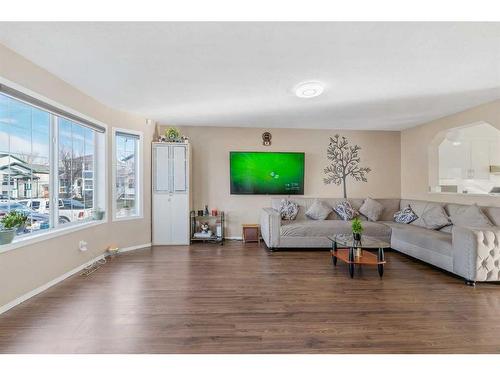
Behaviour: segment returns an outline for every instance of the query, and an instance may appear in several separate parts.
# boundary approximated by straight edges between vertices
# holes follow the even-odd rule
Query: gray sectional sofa
[[[364,222],[364,234],[384,240],[391,244],[391,248],[460,276],[464,278],[468,284],[473,284],[477,281],[500,281],[500,207],[482,207],[481,209],[494,226],[481,228],[469,227],[449,226],[437,231],[425,228],[422,218],[424,211],[436,205],[443,206],[448,215],[453,219],[453,215],[458,215],[469,206],[456,204],[400,199],[375,199],[384,206],[384,210],[378,222],[368,221],[365,217],[359,216]],[[290,199],[299,205],[299,213],[294,221],[283,221],[279,213],[280,198],[272,198],[271,207],[263,209],[261,215],[261,234],[269,249],[286,248],[331,248],[331,243],[326,236],[351,232],[350,222],[343,221],[333,210],[326,220],[311,220],[304,215],[316,198],[296,198]],[[398,224],[393,221],[394,213],[409,205],[420,218],[409,224]],[[357,209],[363,204],[364,199],[349,199],[352,206]],[[317,198],[333,207],[340,199]]]

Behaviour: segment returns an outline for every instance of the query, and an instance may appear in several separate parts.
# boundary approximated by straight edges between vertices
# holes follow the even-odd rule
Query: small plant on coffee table
[[[361,221],[359,218],[354,218],[351,223],[352,227],[352,231],[354,240],[360,241],[361,239],[361,235],[364,229]]]

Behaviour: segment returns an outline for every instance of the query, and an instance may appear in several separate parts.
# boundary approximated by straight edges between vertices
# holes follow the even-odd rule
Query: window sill
[[[65,235],[74,232],[107,223],[107,219],[106,218],[102,220],[82,223],[75,224],[67,226],[67,227],[50,230],[48,230],[43,233],[36,234],[25,238],[21,237],[16,237],[12,243],[3,245],[0,245],[0,254],[22,247],[23,247],[47,240]]]
[[[112,221],[115,222],[127,221],[134,220],[139,220],[144,219],[144,216],[142,215],[133,215],[135,216],[118,217],[120,218],[114,217],[113,217]]]

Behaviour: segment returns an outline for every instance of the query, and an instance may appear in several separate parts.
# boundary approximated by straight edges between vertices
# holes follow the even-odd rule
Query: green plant
[[[165,130],[165,137],[166,137],[168,141],[178,141],[180,138],[180,133],[178,129],[174,127],[171,127]]]
[[[23,225],[27,222],[28,218],[27,215],[21,212],[13,210],[4,215],[0,222],[2,225],[3,229],[13,229],[19,227]]]
[[[93,218],[95,220],[102,220],[104,218],[105,212],[104,210],[98,207],[99,208],[95,208],[92,212]]]
[[[363,228],[361,220],[358,218],[354,218],[352,221],[351,226],[352,224],[352,233],[360,234],[363,232],[364,228]]]

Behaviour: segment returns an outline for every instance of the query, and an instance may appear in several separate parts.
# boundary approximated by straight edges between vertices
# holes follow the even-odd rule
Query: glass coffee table
[[[331,254],[333,265],[336,266],[338,259],[348,264],[350,278],[353,278],[354,274],[354,268],[356,264],[363,265],[377,266],[380,277],[383,276],[385,260],[384,249],[390,247],[390,244],[386,242],[370,236],[363,235],[359,241],[354,239],[352,234],[340,234],[328,237],[332,242],[332,247]],[[373,253],[367,250],[377,250],[377,254]]]

